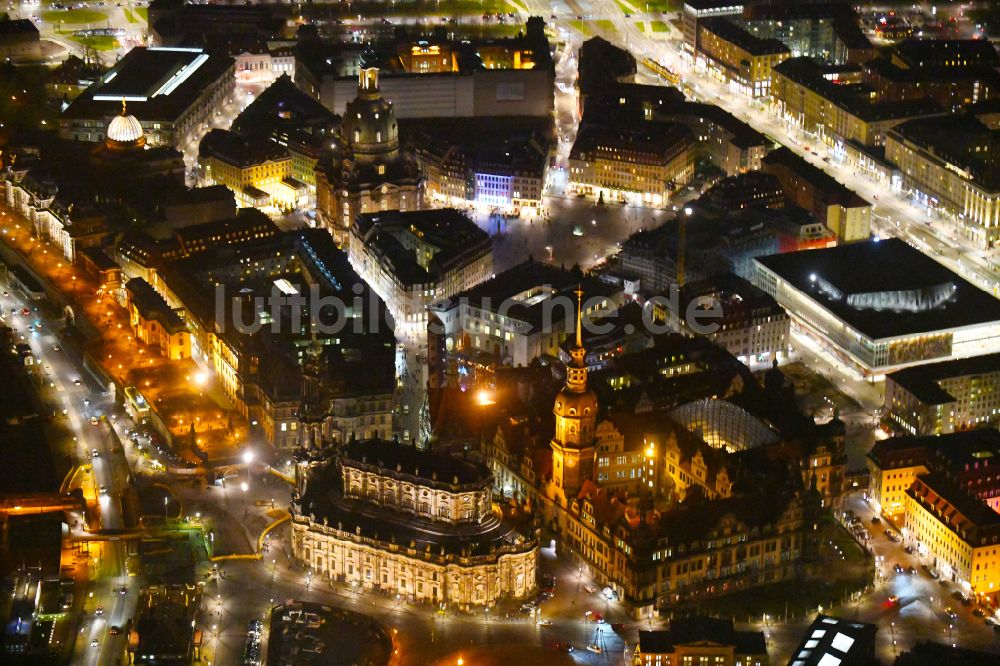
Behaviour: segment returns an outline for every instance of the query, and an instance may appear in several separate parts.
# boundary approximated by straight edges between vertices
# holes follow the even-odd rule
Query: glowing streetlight
[[[487,406],[495,404],[494,396],[489,390],[485,389],[480,389],[476,395],[476,401],[477,405],[482,406]]]

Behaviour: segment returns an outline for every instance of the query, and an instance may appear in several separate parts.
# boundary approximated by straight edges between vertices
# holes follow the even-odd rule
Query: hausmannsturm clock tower
[[[587,387],[587,368],[585,362],[586,351],[582,344],[582,290],[578,289],[576,293],[578,299],[575,344],[569,351],[571,359],[566,368],[566,385],[556,397],[553,412],[555,416],[555,432],[551,445],[553,453],[553,496],[565,507],[574,498],[585,480],[593,478],[596,455],[594,439],[598,405],[596,395]]]

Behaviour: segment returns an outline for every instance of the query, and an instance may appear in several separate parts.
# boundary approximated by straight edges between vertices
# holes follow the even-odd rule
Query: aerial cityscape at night
[[[0,10],[0,664],[292,666],[972,666],[1000,664],[1000,4],[992,0],[851,3],[816,0],[5,0]]]

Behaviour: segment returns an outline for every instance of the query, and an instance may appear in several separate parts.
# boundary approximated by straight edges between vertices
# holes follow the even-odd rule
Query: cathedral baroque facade
[[[523,598],[534,591],[538,552],[537,541],[516,531],[493,509],[492,494],[493,477],[484,465],[384,440],[358,440],[339,448],[301,453],[297,471],[298,490],[292,503],[292,548],[294,557],[322,578],[396,594],[416,602],[463,607],[490,605],[504,598]]]
[[[383,98],[379,88],[377,68],[362,68],[359,73],[358,95],[345,109],[331,154],[316,165],[317,211],[321,220],[339,244],[346,244],[352,222],[360,214],[391,210],[412,211],[422,208],[423,182],[414,158],[400,151],[398,127],[392,104]]]

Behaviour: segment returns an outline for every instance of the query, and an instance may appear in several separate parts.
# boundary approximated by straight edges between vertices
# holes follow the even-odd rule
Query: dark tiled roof
[[[643,653],[662,654],[673,653],[675,647],[707,642],[724,646],[733,646],[736,655],[766,655],[766,644],[763,632],[747,631],[734,631],[733,621],[702,616],[694,616],[671,620],[670,630],[646,631],[639,631],[639,651]]]
[[[982,187],[1000,193],[1000,129],[991,129],[972,113],[911,120],[894,127],[890,133],[923,148],[938,159],[968,171],[972,180]],[[980,151],[985,145],[986,151]]]
[[[716,35],[722,39],[741,48],[751,55],[756,56],[789,53],[789,48],[777,39],[760,39],[740,26],[723,17],[709,17],[699,21],[699,30],[703,29]]]
[[[979,375],[1000,371],[1000,353],[929,364],[924,364],[904,369],[890,374],[888,378],[908,391],[924,403],[932,405],[951,402],[956,399],[938,385],[938,381],[950,378]]]
[[[171,333],[186,331],[183,320],[173,311],[162,297],[142,278],[133,278],[127,282],[125,286],[130,295],[130,299],[145,320],[157,320]]]
[[[202,138],[199,147],[199,157],[214,157],[224,162],[241,168],[261,164],[270,161],[290,160],[290,155],[288,150],[268,138],[261,137],[255,138],[247,138],[234,132],[220,129],[213,129]]]
[[[360,464],[381,468],[387,473],[396,473],[397,465],[400,469],[398,473],[416,477],[425,481],[430,485],[434,483],[446,485],[461,484],[479,484],[492,482],[492,475],[488,468],[481,464],[429,450],[418,449],[413,446],[390,441],[375,439],[350,441],[343,449],[343,457],[345,465]]]
[[[947,39],[929,39],[907,38],[895,46],[893,56],[913,68],[936,65],[961,60],[970,64],[978,64],[994,67],[1000,66],[1000,55],[989,39],[967,39],[963,40]]]
[[[762,167],[766,172],[768,166],[783,167],[793,174],[809,183],[815,188],[823,192],[831,199],[830,203],[837,203],[846,207],[862,207],[871,205],[853,191],[819,168],[811,164],[784,145],[763,157],[761,161]]]

